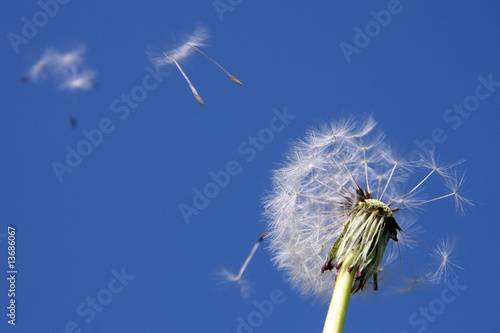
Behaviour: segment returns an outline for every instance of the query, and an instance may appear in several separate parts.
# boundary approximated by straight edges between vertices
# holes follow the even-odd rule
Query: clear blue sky
[[[373,115],[387,135],[387,140],[403,153],[411,153],[421,143],[432,144],[445,162],[467,159],[460,169],[467,169],[467,197],[477,203],[465,215],[455,214],[452,200],[428,205],[418,215],[418,222],[426,231],[420,238],[432,246],[442,235],[455,234],[461,236],[459,284],[468,288],[458,291],[451,302],[445,286],[426,287],[403,295],[385,295],[382,283],[380,292],[351,300],[344,331],[409,332],[497,332],[500,294],[495,283],[499,272],[498,177],[500,109],[500,6],[497,1],[391,1],[301,1],[275,2],[220,0],[230,8],[219,16],[211,1],[73,1],[59,5],[58,12],[45,21],[37,2],[4,1],[0,6],[2,39],[0,61],[2,69],[0,127],[1,146],[0,275],[1,332],[236,332],[242,320],[249,326],[239,332],[321,332],[328,307],[302,298],[282,280],[282,273],[274,269],[264,245],[257,252],[245,275],[254,284],[254,294],[243,300],[235,288],[219,290],[211,275],[220,266],[237,272],[257,238],[264,230],[262,197],[271,186],[270,178],[292,139],[303,137],[308,127],[349,115]],[[146,44],[171,45],[184,33],[191,33],[198,23],[207,27],[212,35],[207,52],[244,83],[238,87],[202,55],[195,55],[182,64],[207,105],[199,106],[179,72],[173,67],[165,68],[169,72],[125,118],[122,112],[113,113],[112,103],[123,95],[139,91],[147,72]],[[22,84],[19,80],[49,46],[65,51],[81,43],[87,45],[86,66],[97,71],[98,89],[74,94],[58,91],[53,81]],[[67,146],[75,149],[86,138],[82,131],[90,131],[101,126],[108,130],[99,145],[59,181],[52,167],[54,161],[65,163]],[[186,224],[178,205],[193,205],[194,189],[201,189],[212,180],[210,175],[230,167],[233,172],[229,182]],[[7,225],[17,228],[16,328],[7,323]],[[284,109],[296,116],[258,150],[249,150],[249,139],[268,127],[273,116]],[[23,36],[22,27],[34,17],[39,20],[39,30],[14,48],[8,33]],[[429,262],[427,249],[419,247],[411,253],[415,266]],[[374,25],[374,15],[390,8],[392,17]],[[76,129],[69,128],[69,116],[74,113],[79,123]],[[472,111],[453,111],[453,105],[465,103]],[[432,307],[437,314],[426,317],[418,309]],[[257,304],[267,305],[274,299],[273,311],[259,310]],[[371,29],[365,39],[355,31]],[[106,305],[88,305],[95,297]],[[400,278],[398,264],[391,271]],[[443,189],[429,187],[431,194]]]

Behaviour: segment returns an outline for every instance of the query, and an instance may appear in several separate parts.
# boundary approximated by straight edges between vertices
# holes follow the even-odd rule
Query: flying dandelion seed
[[[201,54],[203,55],[217,66],[225,72],[225,74],[229,76],[233,82],[238,83],[236,84],[242,85],[242,84],[237,78],[232,75],[223,67],[209,56],[205,53],[203,52],[195,46],[193,45],[191,45],[191,47]]]
[[[84,55],[86,51],[86,47],[83,45],[79,45],[73,50],[69,52],[62,54],[54,51],[53,70],[57,75],[67,76],[68,77],[78,75],[80,68],[83,64],[84,60]]]
[[[246,259],[239,271],[238,275],[236,275],[224,268],[217,270],[214,274],[215,279],[219,281],[220,284],[235,283],[239,287],[241,294],[243,298],[248,298],[251,293],[251,287],[250,283],[246,280],[242,278],[243,274],[245,271],[250,261],[254,255],[257,249],[267,233],[265,231],[259,238],[257,242],[254,245],[249,255]]]
[[[388,145],[383,142],[384,134],[373,132],[376,124],[371,118],[362,124],[349,119],[309,132],[306,140],[295,143],[288,156],[288,160],[284,167],[276,171],[274,177],[274,187],[265,204],[269,225],[270,248],[275,262],[280,269],[286,270],[292,285],[305,295],[313,295],[324,300],[332,293],[335,283],[335,275],[325,271],[331,270],[335,273],[349,260],[347,272],[356,271],[351,293],[362,291],[369,280],[378,290],[378,276],[384,266],[383,260],[386,247],[390,240],[398,242],[398,233],[404,232],[396,218],[401,221],[404,217],[395,212],[453,196],[460,211],[463,203],[471,203],[457,193],[465,180],[458,178],[453,165],[441,166],[432,154],[416,162],[410,162],[397,158]],[[449,190],[446,194],[427,200],[417,198],[423,183],[436,175],[441,176]],[[426,172],[411,190],[402,193],[400,189],[420,172]],[[445,272],[444,268],[435,273],[435,280],[439,280]]]
[[[60,81],[64,81],[69,78],[78,74],[80,66],[83,64],[84,59],[83,59],[86,49],[84,45],[78,45],[75,49],[65,53],[61,53],[53,48],[48,48],[43,55],[30,69],[29,74],[21,78],[22,83],[30,81],[36,82],[45,79],[49,76]]]
[[[95,88],[98,85],[95,79],[96,75],[96,72],[92,70],[85,70],[69,75],[67,79],[59,85],[59,89],[64,90],[69,90],[73,91],[80,90],[87,90]]]
[[[93,89],[97,87],[97,82],[95,78],[96,76],[96,72],[92,70],[83,70],[83,71],[70,74],[66,80],[60,84],[58,88],[61,90],[66,90],[73,91],[74,95],[74,104],[76,105],[77,94],[76,96],[78,90],[88,90]],[[71,128],[76,128],[77,124],[76,117],[72,114],[70,117],[70,124]],[[74,105],[72,109],[76,110],[76,106]]]
[[[53,69],[53,65],[58,55],[58,53],[54,49],[50,48],[44,52],[42,57],[30,68],[29,73],[21,78],[21,82],[26,82],[30,81],[35,82],[47,78],[47,68]]]
[[[251,283],[247,280],[243,278],[236,279],[236,275],[224,268],[216,270],[213,274],[214,279],[222,286],[227,286],[228,284],[232,284],[236,286],[239,290],[241,294],[242,298],[246,299],[249,298],[252,292],[252,288]]]
[[[437,245],[435,249],[431,254],[431,255],[437,264],[437,268],[430,278],[430,280],[438,282],[442,281],[446,282],[452,277],[457,277],[455,269],[463,270],[463,268],[457,265],[453,262],[457,255],[457,250],[459,246],[459,237],[455,235],[450,237],[443,238]]]
[[[67,53],[61,53],[53,48],[48,48],[43,55],[31,68],[28,75],[22,77],[21,82],[36,82],[50,78],[54,79],[58,84],[58,89],[72,91],[76,102],[76,94],[78,90],[88,90],[97,87],[96,76],[96,71],[87,69],[83,69],[84,57],[86,50],[85,45],[79,45],[75,48]],[[74,115],[70,115],[70,126],[75,129],[77,123]],[[72,107],[76,110],[76,105]]]
[[[178,69],[188,84],[196,100],[203,105],[205,104],[202,98],[182,68],[180,62],[196,52],[200,53],[224,71],[231,79],[231,80],[240,85],[243,85],[237,78],[232,75],[223,67],[200,49],[207,46],[206,41],[209,37],[208,31],[206,28],[199,26],[195,30],[187,39],[183,44],[176,48],[171,50],[159,50],[156,48],[149,45],[148,44],[147,51],[148,58],[153,65],[157,67],[167,66],[174,64]]]
[[[45,73],[44,75],[43,71],[47,63],[47,59],[42,58],[34,64],[30,70],[29,74],[22,77],[21,78],[21,82],[26,83],[24,82],[33,81],[37,81],[41,79],[41,78],[45,78]]]

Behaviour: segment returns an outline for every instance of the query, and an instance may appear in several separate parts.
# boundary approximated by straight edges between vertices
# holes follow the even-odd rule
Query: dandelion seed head
[[[319,299],[327,299],[333,290],[336,272],[349,252],[356,251],[356,257],[352,269],[357,269],[353,292],[363,289],[368,282],[378,289],[377,278],[387,266],[388,256],[384,256],[386,246],[390,240],[398,241],[397,232],[401,230],[400,226],[411,227],[415,222],[411,220],[405,221],[409,215],[408,211],[403,214],[396,211],[417,207],[428,202],[452,196],[465,202],[456,192],[460,186],[453,186],[452,193],[435,199],[424,200],[421,192],[424,182],[429,182],[434,173],[441,175],[444,180],[449,183],[453,173],[453,166],[442,166],[431,153],[428,158],[410,162],[398,157],[384,140],[386,135],[375,130],[376,122],[370,118],[362,121],[346,118],[332,124],[320,126],[318,130],[310,130],[304,140],[296,141],[288,152],[285,164],[274,172],[272,192],[264,199],[273,262],[287,273],[290,283],[304,295],[312,295]]]

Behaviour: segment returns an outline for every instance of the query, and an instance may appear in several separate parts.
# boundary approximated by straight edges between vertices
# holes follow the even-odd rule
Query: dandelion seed
[[[58,90],[67,90],[75,92],[75,101],[77,90],[88,90],[96,87],[97,83],[95,79],[96,75],[96,71],[82,68],[84,61],[84,56],[86,49],[84,45],[79,45],[66,53],[61,53],[53,48],[48,48],[43,55],[31,68],[28,75],[22,77],[20,81],[25,82],[31,81],[36,82],[44,79],[51,78],[58,82]],[[69,121],[72,128],[76,128],[76,119],[72,114]]]
[[[54,64],[58,55],[58,53],[54,49],[50,48],[44,52],[42,57],[30,68],[29,73],[21,78],[21,82],[26,82],[31,81],[36,82],[43,79],[47,78],[47,71],[48,67],[52,75],[54,68]]]
[[[24,83],[30,81],[37,81],[46,76],[42,73],[47,63],[47,59],[43,58],[42,58],[34,64],[30,70],[29,74],[22,77],[20,81]]]
[[[257,242],[254,245],[249,255],[246,259],[237,275],[235,275],[226,269],[224,268],[217,270],[214,274],[215,278],[222,284],[231,283],[236,283],[240,290],[241,294],[243,298],[248,298],[251,293],[251,287],[250,283],[246,280],[242,278],[243,274],[245,271],[250,261],[254,255],[257,249],[267,233],[265,231],[259,238]]]
[[[214,280],[215,278],[221,286],[226,286],[229,284],[234,284],[239,290],[241,294],[242,298],[247,299],[252,293],[252,288],[251,283],[247,280],[243,278],[236,279],[236,275],[224,268],[220,268],[213,273]]]
[[[208,30],[202,26],[198,26],[192,34],[188,36],[187,40],[180,46],[172,50],[168,51],[163,50],[159,50],[149,45],[147,52],[149,59],[153,65],[159,67],[167,65],[174,64],[174,59],[176,61],[180,61],[190,56],[194,51],[193,46],[201,48],[206,46],[205,42],[209,37]]]
[[[28,75],[22,77],[20,81],[24,82],[31,81],[35,82],[44,79],[48,76],[55,78],[62,81],[69,77],[77,74],[81,65],[83,64],[83,57],[86,50],[85,45],[79,45],[74,49],[66,53],[59,53],[55,48],[48,48],[44,53],[40,60],[37,61],[31,68]]]
[[[172,59],[173,61],[185,79],[192,91],[194,96],[199,103],[203,105],[205,104],[203,100],[194,87],[189,79],[185,73],[182,69],[178,62],[173,58]]]
[[[159,67],[175,64],[188,84],[195,98],[200,104],[204,105],[205,103],[180,65],[180,62],[191,55],[195,51],[203,55],[220,68],[237,84],[242,85],[242,84],[237,78],[232,75],[223,67],[200,49],[206,46],[206,41],[209,37],[207,29],[200,26],[195,29],[192,35],[188,36],[187,40],[180,46],[170,51],[164,50],[158,50],[157,48],[150,46],[147,47],[148,58],[154,66]]]
[[[453,262],[457,255],[457,249],[459,245],[459,236],[453,236],[444,238],[440,241],[436,247],[435,251],[430,254],[436,261],[438,266],[434,273],[431,275],[430,280],[434,282],[444,282],[448,281],[452,277],[456,277],[457,275],[454,269],[464,269]]]
[[[428,273],[423,275],[422,276],[411,279],[404,279],[403,281],[403,285],[397,286],[391,286],[387,293],[390,294],[395,295],[406,294],[420,287],[428,284],[432,282],[431,279],[431,275],[432,274]]]
[[[95,88],[98,85],[95,79],[96,75],[96,72],[92,70],[83,70],[82,72],[78,72],[70,76],[63,82],[59,85],[59,89],[64,90],[74,90],[72,91],[81,90],[87,90]]]
[[[205,53],[200,50],[200,49],[193,45],[189,45],[198,52],[203,55],[216,65],[226,73],[231,79],[231,80],[240,85],[242,85],[242,84],[237,78],[232,75],[223,67],[209,56]]]
[[[64,54],[54,52],[54,57],[52,66],[55,73],[59,75],[66,76],[73,76],[77,74],[84,61],[83,57],[86,51],[86,47],[83,45],[79,45],[73,50]]]
[[[386,266],[384,262],[386,247],[390,241],[399,242],[398,233],[403,232],[402,226],[406,215],[396,212],[450,197],[454,197],[459,208],[469,202],[456,193],[461,184],[452,165],[440,165],[433,155],[411,162],[396,158],[388,145],[383,142],[384,134],[373,131],[376,124],[371,118],[360,124],[351,119],[343,119],[337,123],[310,131],[304,141],[295,142],[283,167],[275,172],[273,192],[266,199],[265,206],[269,224],[270,249],[275,263],[287,272],[292,285],[305,295],[314,295],[319,299],[325,300],[334,290],[348,290],[333,296],[327,324],[334,322],[330,317],[331,311],[347,305],[349,293],[356,293],[363,290],[367,284],[373,285],[374,291],[378,289],[378,277]],[[416,197],[424,184],[437,176],[441,176],[450,191],[427,200]],[[404,192],[400,191],[407,183],[414,185]],[[335,324],[343,323],[343,318]]]

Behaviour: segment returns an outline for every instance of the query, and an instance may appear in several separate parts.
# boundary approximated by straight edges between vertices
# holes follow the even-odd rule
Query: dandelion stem
[[[342,332],[353,282],[356,271],[356,267],[353,268],[349,274],[348,268],[355,259],[356,255],[353,251],[347,256],[338,272],[332,297],[329,309],[325,323],[323,333],[340,333]]]

